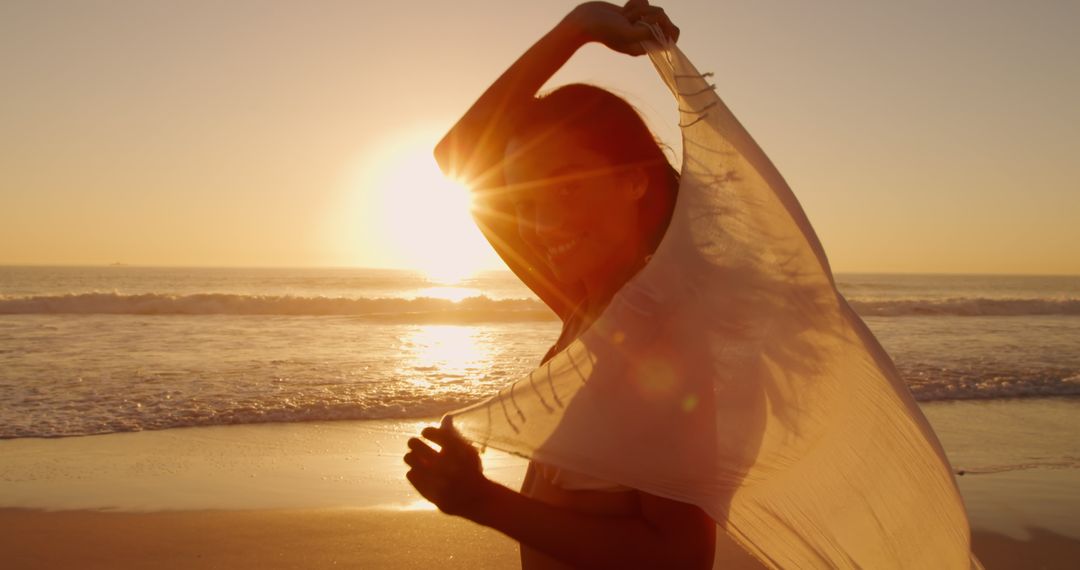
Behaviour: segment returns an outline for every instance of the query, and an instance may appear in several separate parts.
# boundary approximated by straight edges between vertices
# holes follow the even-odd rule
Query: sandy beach
[[[518,564],[517,544],[497,532],[434,512],[354,510],[180,511],[149,513],[110,513],[94,511],[43,512],[7,509],[0,511],[0,547],[4,548],[6,568],[179,568],[257,568],[280,569],[340,567],[351,568],[515,568]],[[1080,540],[1042,529],[1031,529],[1027,539],[978,529],[973,534],[974,548],[987,569],[1073,569],[1080,554]],[[732,553],[732,559],[744,559],[737,553]]]
[[[428,422],[389,421],[251,425],[181,429],[56,439],[0,440],[0,544],[7,568],[305,568],[337,566],[371,568],[514,568],[517,564],[517,544],[498,533],[434,511],[405,483],[400,456],[406,439]],[[1080,410],[1080,402],[1064,399],[942,403],[924,406],[957,467],[969,469],[959,480],[972,519],[974,548],[987,568],[1072,568],[1080,557],[1080,525],[1072,514],[1080,511],[1080,480],[1073,455],[1059,453]],[[523,473],[524,461],[489,449],[484,458],[487,475],[507,485],[517,485]],[[1032,440],[1027,430],[1058,435]],[[1047,461],[1055,453],[1061,461]]]

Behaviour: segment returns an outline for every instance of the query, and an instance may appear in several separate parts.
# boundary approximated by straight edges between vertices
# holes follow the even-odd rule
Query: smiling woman
[[[452,284],[481,270],[499,267],[500,263],[476,226],[470,213],[471,199],[467,188],[444,177],[431,154],[433,141],[421,136],[412,136],[403,144],[390,146],[388,151],[376,159],[362,182],[353,184],[352,192],[361,193],[362,211],[356,213],[370,225],[360,253],[365,259],[382,258],[389,265],[421,271],[433,281]]]

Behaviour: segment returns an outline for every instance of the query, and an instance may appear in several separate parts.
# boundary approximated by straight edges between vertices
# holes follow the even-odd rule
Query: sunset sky
[[[430,157],[432,146],[495,77],[576,3],[570,2],[152,1],[12,1],[0,3],[0,264],[92,264],[411,267],[435,272],[501,266],[468,218],[463,192],[440,178]],[[700,69],[714,71],[719,93],[777,165],[803,204],[836,271],[1027,273],[1080,274],[1080,1],[808,2],[677,0],[662,4],[682,30],[681,47]],[[646,58],[630,58],[590,45],[551,82],[587,81],[614,89],[639,107],[662,137],[677,146],[673,101]]]

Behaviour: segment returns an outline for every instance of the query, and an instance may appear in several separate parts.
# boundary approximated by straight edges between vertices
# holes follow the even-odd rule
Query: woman
[[[641,41],[654,38],[649,28],[637,22],[657,25],[673,40],[679,33],[661,9],[641,1],[630,1],[624,8],[598,1],[580,5],[534,45],[487,90],[436,148],[436,157],[445,171],[467,180],[491,206],[498,203],[508,216],[492,219],[486,231],[509,266],[563,318],[563,331],[545,360],[565,347],[596,319],[618,289],[646,263],[669,221],[679,178],[639,116],[625,101],[601,89],[583,85],[570,85],[536,100],[535,93],[580,47],[595,40],[622,54],[642,55]],[[483,477],[478,452],[446,423],[439,428],[426,428],[421,435],[443,447],[439,453],[417,438],[411,439],[405,461],[411,467],[407,477],[420,493],[444,511],[499,530],[521,543],[522,568],[592,567],[712,567],[716,524],[701,508],[531,461],[520,494]]]
[[[524,55],[474,106],[436,149],[443,169],[467,177],[476,190],[476,222],[513,271],[564,319],[564,331],[546,363],[481,403],[450,413],[455,422],[422,433],[443,448],[438,454],[418,439],[409,441],[409,480],[441,509],[493,527],[523,542],[523,565],[605,567],[731,566],[719,537],[731,538],[759,563],[771,568],[980,568],[971,551],[967,516],[944,450],[886,351],[837,289],[823,246],[786,181],[706,79],[672,41],[678,32],[658,9],[634,2],[623,9],[604,4],[583,4]],[[683,145],[681,172],[676,178],[653,146],[634,142],[651,138],[635,118],[610,119],[623,104],[595,89],[573,85],[535,102],[533,92],[585,41],[600,41],[621,52],[636,54],[645,35],[649,58],[677,101]],[[484,480],[476,453],[456,431],[473,441],[533,458],[520,495]],[[670,205],[678,177],[678,202]]]

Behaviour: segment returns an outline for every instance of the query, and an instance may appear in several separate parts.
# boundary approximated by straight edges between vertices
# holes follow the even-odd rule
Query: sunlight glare
[[[390,248],[400,260],[403,266],[423,271],[429,279],[443,285],[452,285],[482,269],[498,267],[497,257],[475,224],[470,213],[471,199],[469,189],[445,177],[439,169],[432,155],[433,144],[425,140],[402,148],[383,164],[382,175],[377,177],[369,190],[377,195],[378,215],[374,217],[382,227],[379,234],[387,240],[378,246]]]

